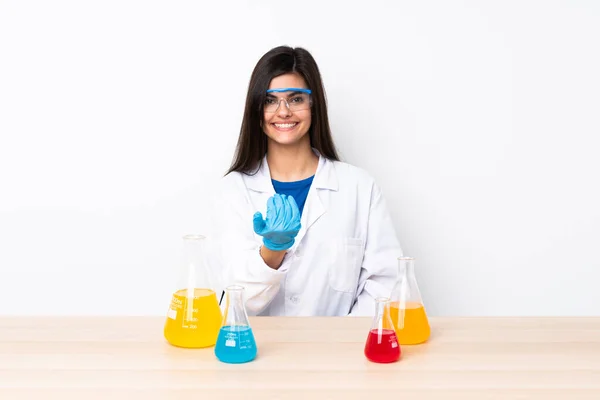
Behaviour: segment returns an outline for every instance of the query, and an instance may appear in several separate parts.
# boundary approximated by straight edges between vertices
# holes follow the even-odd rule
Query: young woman
[[[238,284],[245,287],[246,305],[249,315],[329,316],[370,315],[374,313],[374,297],[390,296],[397,274],[397,259],[402,253],[383,195],[371,176],[363,170],[339,161],[330,131],[324,90],[317,64],[309,52],[303,49],[283,46],[270,50],[258,61],[250,80],[241,130],[235,155],[230,169],[220,182],[213,216],[218,225],[216,237],[220,250],[223,285]]]

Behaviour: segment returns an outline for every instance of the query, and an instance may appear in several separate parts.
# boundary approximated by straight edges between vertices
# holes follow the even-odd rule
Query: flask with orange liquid
[[[398,257],[398,276],[397,281],[391,295],[390,316],[400,344],[404,345],[417,344],[425,342],[429,339],[430,333],[430,327],[424,306],[417,283],[414,271],[414,258],[408,257]]]
[[[164,328],[164,335],[167,341],[175,346],[187,348],[196,348],[215,346],[222,320],[222,315],[215,291],[215,282],[214,273],[207,262],[205,251],[205,237],[200,235],[185,235],[183,239],[183,257],[181,263],[179,277],[176,289],[172,297]]]

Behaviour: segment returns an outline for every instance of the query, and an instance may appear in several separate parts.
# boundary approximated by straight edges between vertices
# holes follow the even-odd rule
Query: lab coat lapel
[[[301,228],[296,238],[295,242],[296,246],[300,244],[307,231],[325,212],[325,208],[319,196],[319,188],[311,187],[308,194],[303,211],[301,219]]]
[[[319,155],[319,164],[312,184],[308,194],[301,219],[301,228],[296,238],[295,246],[300,245],[309,228],[326,212],[326,206],[323,202],[321,196],[323,190],[337,190],[337,178],[334,167],[332,162]]]
[[[272,184],[269,167],[266,158],[263,158],[261,168],[253,175],[244,175],[245,184],[250,191],[250,195],[253,203],[256,207],[256,211],[260,211],[263,215],[263,217],[266,217],[266,211],[268,199],[276,193]]]

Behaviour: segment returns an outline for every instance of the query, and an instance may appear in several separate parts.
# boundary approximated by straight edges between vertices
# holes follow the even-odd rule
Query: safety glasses
[[[274,113],[278,111],[283,100],[289,111],[293,112],[310,109],[312,102],[311,90],[302,88],[278,88],[276,89],[271,89],[267,90],[267,96],[264,105],[264,112],[269,113]]]

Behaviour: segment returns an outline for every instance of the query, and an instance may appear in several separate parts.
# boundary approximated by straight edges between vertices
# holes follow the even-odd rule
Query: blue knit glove
[[[255,213],[253,219],[254,229],[255,233],[263,237],[263,244],[269,249],[275,251],[279,251],[288,249],[293,246],[296,236],[301,228],[300,213],[297,205],[293,197],[281,194],[276,194],[267,201],[267,216],[265,221],[260,211]]]

